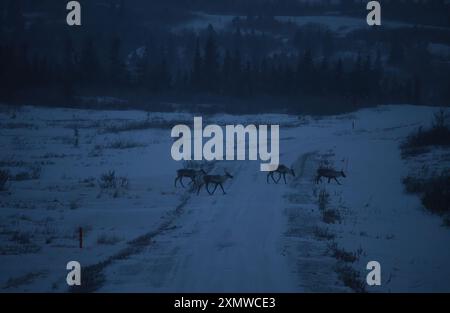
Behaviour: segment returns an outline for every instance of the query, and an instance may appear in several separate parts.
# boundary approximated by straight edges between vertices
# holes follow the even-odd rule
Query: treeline
[[[84,16],[83,29],[74,29],[65,25],[64,19],[40,18],[39,8],[54,7],[50,0],[44,1],[41,7],[33,1],[9,0],[0,4],[0,100],[12,103],[48,104],[79,106],[85,104],[85,99],[103,96],[119,98],[134,106],[151,104],[154,110],[170,109],[157,103],[180,103],[190,110],[195,103],[209,103],[222,110],[257,112],[289,110],[293,112],[313,111],[317,113],[341,112],[372,104],[397,103],[410,103],[432,105],[450,105],[450,68],[448,57],[437,51],[445,48],[449,35],[448,30],[417,26],[388,29],[360,29],[344,34],[314,23],[300,26],[274,18],[275,10],[264,15],[249,14],[245,17],[237,17],[225,28],[217,32],[211,26],[202,30],[187,29],[175,31],[140,23],[145,11],[135,15],[135,9],[145,4],[143,0],[124,1],[116,0],[106,1],[109,5],[100,10],[93,10],[100,2],[93,0],[88,3],[93,6]],[[325,1],[308,4],[289,0],[275,2],[284,8],[296,4],[310,6],[310,10],[325,5]],[[203,4],[205,10],[225,2],[190,0],[193,7]],[[167,3],[172,8],[190,7],[186,1],[173,0]],[[338,5],[345,5],[347,12],[364,4],[349,1]],[[23,3],[35,6],[34,14],[25,14]],[[229,1],[229,8],[244,5],[244,1]],[[151,5],[164,11],[164,2]],[[101,14],[110,15],[110,19],[102,20]],[[50,16],[66,16],[61,12]],[[425,0],[420,5],[432,5]],[[263,0],[253,8],[265,4]]]
[[[113,36],[104,57],[93,37],[86,38],[80,47],[76,47],[69,36],[64,42],[62,57],[58,59],[31,53],[27,45],[0,45],[0,100],[11,102],[38,101],[47,104],[80,105],[80,96],[96,96],[100,95],[132,98],[143,103],[151,99],[169,98],[181,102],[187,102],[202,99],[225,99],[230,103],[225,110],[256,112],[287,109],[294,112],[311,111],[322,113],[346,111],[365,105],[384,103],[424,103],[422,82],[419,76],[409,77],[384,70],[388,63],[400,62],[403,56],[394,45],[387,60],[383,60],[381,53],[371,54],[358,54],[353,57],[335,58],[307,49],[297,53],[276,53],[256,58],[242,52],[237,45],[233,51],[218,44],[216,32],[210,27],[204,39],[192,37],[194,49],[189,62],[180,62],[176,54],[167,52],[162,46],[155,55],[148,47],[143,47],[130,54],[123,54],[121,38]],[[233,105],[233,99],[244,100],[245,106],[241,100]]]

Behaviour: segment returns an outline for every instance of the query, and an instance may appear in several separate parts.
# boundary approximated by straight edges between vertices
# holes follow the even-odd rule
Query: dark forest
[[[264,111],[323,114],[348,111],[371,105],[397,103],[440,105],[450,105],[450,58],[448,54],[435,54],[431,47],[449,46],[450,38],[449,4],[445,1],[424,1],[403,5],[398,1],[382,1],[384,21],[395,15],[397,27],[362,27],[344,31],[319,23],[296,24],[293,20],[279,17],[289,15],[292,19],[306,15],[344,17],[366,19],[365,1],[328,1],[306,2],[285,0],[281,1],[166,1],[162,4],[139,1],[81,1],[83,9],[83,25],[77,28],[65,25],[65,1],[61,1],[60,11],[51,1],[11,1],[0,3],[0,100],[10,103],[84,107],[95,105],[95,97],[110,97],[109,107],[144,107],[149,110],[172,110],[170,103],[179,103],[182,109],[197,110],[197,104],[208,103],[210,111],[245,112]],[[188,26],[206,14],[220,20],[225,16],[229,17],[223,26],[217,27],[213,21],[194,27]]]

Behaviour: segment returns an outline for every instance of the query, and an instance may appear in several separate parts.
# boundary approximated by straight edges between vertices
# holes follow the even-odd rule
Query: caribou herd
[[[177,182],[179,182],[184,189],[186,187],[183,182],[184,178],[190,179],[189,184],[192,185],[192,190],[196,191],[199,196],[202,187],[204,186],[209,195],[213,195],[219,186],[224,194],[226,194],[223,185],[226,181],[233,178],[233,176],[225,170],[223,175],[209,175],[204,169],[181,169],[177,171],[177,175],[175,179],[175,187],[177,187]],[[331,183],[331,180],[335,180],[340,186],[341,184],[338,179],[340,177],[346,177],[344,171],[337,171],[331,168],[319,167],[316,173],[315,182],[317,184],[321,183],[323,178],[328,179],[328,183]],[[286,185],[287,183],[286,175],[290,175],[295,178],[295,170],[284,165],[279,165],[276,170],[268,172],[267,177],[267,183],[273,182],[278,185],[282,177]],[[213,187],[212,191],[210,188],[211,184]]]

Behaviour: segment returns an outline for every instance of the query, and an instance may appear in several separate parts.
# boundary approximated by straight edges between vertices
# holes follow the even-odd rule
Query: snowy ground
[[[386,106],[345,115],[321,118],[274,115],[246,116],[207,116],[205,123],[281,123],[281,161],[295,169],[297,175],[285,185],[266,184],[266,174],[259,172],[259,162],[218,162],[212,165],[211,172],[222,173],[225,167],[235,177],[225,185],[227,194],[210,196],[204,191],[198,196],[173,185],[176,170],[183,166],[170,158],[170,127],[180,122],[192,123],[193,116],[186,114],[160,114],[135,111],[90,111],[25,107],[14,116],[4,105],[0,111],[0,169],[8,169],[16,179],[10,182],[8,190],[0,192],[0,292],[69,291],[65,281],[67,261],[78,260],[83,267],[82,282],[85,291],[218,292],[227,291],[280,292],[351,291],[352,282],[365,282],[367,261],[379,261],[382,267],[382,287],[364,287],[368,292],[433,291],[450,291],[450,248],[450,229],[443,227],[441,218],[429,214],[422,208],[418,197],[405,194],[401,179],[425,164],[442,168],[450,165],[450,153],[441,150],[414,160],[401,160],[399,144],[412,129],[429,124],[437,108],[409,106]],[[346,172],[348,178],[341,178],[342,185],[324,183],[316,185],[313,178],[318,165],[326,161]],[[110,170],[128,179],[128,186],[111,189],[99,187],[101,175]],[[85,231],[84,249],[78,247],[78,227]],[[78,129],[78,146],[74,129]]]
[[[273,18],[281,22],[289,22],[299,26],[303,26],[311,23],[315,24],[319,24],[329,28],[329,29],[342,35],[345,35],[353,31],[366,28],[368,27],[365,16],[357,17],[353,17],[334,15],[323,15],[319,16],[276,16]],[[198,31],[207,28],[210,24],[217,30],[221,30],[231,26],[233,20],[237,17],[245,20],[246,16],[224,15],[207,14],[202,12],[195,12],[195,17],[189,22],[180,26],[175,27],[174,30],[193,29]],[[397,28],[414,26],[415,25],[403,22],[384,20],[382,22],[383,27],[393,29]],[[423,25],[421,26],[428,29],[447,29],[447,28]]]

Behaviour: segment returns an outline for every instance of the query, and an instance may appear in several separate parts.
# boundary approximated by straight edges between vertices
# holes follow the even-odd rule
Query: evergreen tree
[[[336,63],[333,73],[333,77],[334,81],[332,87],[332,89],[336,95],[342,96],[345,95],[346,91],[344,87],[345,87],[345,79],[344,75],[343,62],[341,58],[340,57]]]
[[[74,93],[75,95],[74,87],[76,76],[75,68],[76,68],[75,52],[71,38],[68,34],[64,40],[63,63],[62,67],[64,72],[61,80],[62,82],[62,93],[63,97],[67,104],[73,103],[74,99]]]
[[[393,42],[391,44],[389,56],[389,63],[392,65],[400,65],[404,60],[404,51],[402,46],[399,40],[393,40]]]
[[[229,92],[231,83],[232,76],[232,58],[230,53],[229,50],[226,50],[223,62],[221,73],[221,80],[220,85],[221,83],[221,88],[220,92],[223,94]]]
[[[231,95],[241,95],[242,93],[242,86],[241,82],[242,78],[242,63],[240,50],[235,50],[232,60],[231,65],[231,88],[232,92]]]
[[[212,92],[217,90],[218,77],[219,71],[218,57],[219,59],[218,50],[215,40],[215,33],[211,25],[210,25],[208,30],[209,34],[206,43],[205,47],[204,60],[204,77],[205,87],[207,91]]]
[[[172,80],[171,79],[171,75],[168,66],[168,64],[165,57],[163,57],[159,64],[157,66],[157,71],[156,69],[157,76],[159,79],[157,80],[157,84],[155,90],[157,93],[161,93],[170,89],[171,87]]]
[[[137,61],[136,68],[136,82],[138,86],[144,86],[148,83],[149,79],[150,54],[149,51],[148,47],[145,47],[140,57]],[[122,70],[123,73],[126,70]]]
[[[101,69],[100,64],[94,44],[93,39],[89,37],[85,39],[81,55],[80,64],[81,76],[85,83],[97,83],[101,75],[100,73]]]
[[[192,70],[191,80],[192,84],[193,90],[196,91],[200,90],[202,88],[203,78],[203,61],[200,49],[200,43],[198,38],[197,38]]]
[[[117,35],[112,38],[109,54],[109,77],[111,85],[114,86],[122,84],[125,80],[125,72],[124,65],[121,59],[120,53],[121,49],[121,40]]]
[[[314,77],[313,78],[314,72],[314,65],[311,51],[312,50],[308,49],[304,52],[303,56],[299,56],[299,59],[297,67],[297,71],[296,75],[297,77],[297,81],[299,85],[299,90],[308,93],[312,92]]]

